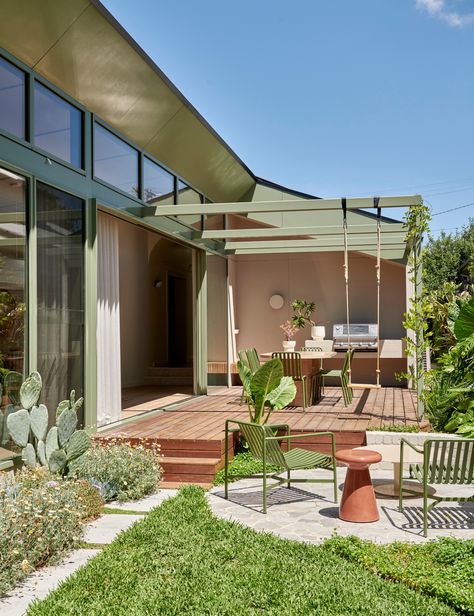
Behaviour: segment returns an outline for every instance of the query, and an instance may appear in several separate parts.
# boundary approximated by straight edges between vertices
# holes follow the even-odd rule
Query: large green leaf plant
[[[453,330],[456,337],[456,344],[439,359],[440,368],[432,371],[427,375],[424,397],[427,410],[434,428],[438,430],[453,432],[468,438],[474,438],[474,297],[468,301],[464,302],[455,321]]]
[[[264,364],[254,373],[244,364],[240,360],[237,364],[238,372],[243,385],[249,413],[249,420],[253,423],[263,424],[267,423],[273,411],[282,409],[293,401],[296,395],[296,387],[292,377],[284,375],[282,362],[278,359],[272,359]]]

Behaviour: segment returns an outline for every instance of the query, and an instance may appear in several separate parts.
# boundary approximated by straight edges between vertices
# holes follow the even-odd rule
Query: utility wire
[[[439,212],[434,213],[433,212],[432,217],[450,212],[461,209],[469,207],[473,205],[474,205],[474,201],[470,203],[466,204],[452,208]]]

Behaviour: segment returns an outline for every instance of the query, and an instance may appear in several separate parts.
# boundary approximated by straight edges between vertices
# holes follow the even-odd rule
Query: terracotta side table
[[[376,451],[368,450],[356,450],[348,449],[336,452],[335,459],[348,466],[339,512],[339,518],[345,521],[365,523],[379,521],[379,514],[369,470],[370,464],[376,463],[382,461],[382,455]]]

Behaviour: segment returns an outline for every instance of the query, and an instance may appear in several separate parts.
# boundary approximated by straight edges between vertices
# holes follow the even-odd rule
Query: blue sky
[[[249,167],[261,177],[323,197],[421,192],[431,205],[434,213],[474,202],[474,0],[295,0],[291,4],[286,0],[107,0],[103,3]],[[436,235],[439,229],[454,230],[474,215],[474,205],[435,217],[431,225]]]

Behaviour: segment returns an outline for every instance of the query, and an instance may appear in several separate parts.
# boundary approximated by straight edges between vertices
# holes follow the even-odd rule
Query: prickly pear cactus
[[[77,425],[78,420],[77,415],[74,409],[65,409],[61,414],[57,421],[58,433],[58,438],[60,447],[63,447],[71,437],[75,430]]]
[[[38,401],[41,393],[42,385],[41,381],[35,376],[30,375],[22,384],[20,388],[20,401],[23,408],[30,410]]]
[[[43,440],[39,440],[37,444],[37,456],[42,466],[47,466],[45,443]]]
[[[30,417],[29,413],[25,408],[8,415],[7,420],[7,427],[12,440],[19,446],[24,448],[28,444],[30,429]]]
[[[66,465],[67,461],[66,455],[63,450],[55,450],[50,456],[48,463],[50,471],[54,473],[61,473],[64,469]]]
[[[66,445],[66,453],[68,462],[73,460],[84,454],[88,450],[91,445],[91,440],[88,434],[83,430],[78,430],[73,433]]]
[[[69,408],[70,408],[70,401],[68,400],[64,400],[59,403],[57,408],[56,411],[56,423],[57,423],[60,416],[63,411]]]
[[[85,398],[81,397],[77,400],[76,400],[72,408],[78,413],[78,412],[82,406]]]
[[[39,440],[44,440],[46,436],[48,425],[48,411],[45,405],[41,404],[38,406],[33,406],[30,412],[31,429],[35,437]]]
[[[58,428],[55,426],[49,430],[46,440],[45,448],[47,461],[49,461],[51,454],[55,451],[59,449],[58,434]]]
[[[70,395],[69,404],[70,402],[70,407],[73,408],[75,403],[75,390],[71,390]]]
[[[28,466],[32,468],[36,468],[36,457],[35,450],[32,444],[29,443],[23,448],[21,456],[24,463]]]
[[[83,464],[86,458],[85,454],[82,454],[82,455],[72,460],[68,461],[67,466],[68,472],[68,476],[72,478],[75,474],[76,470],[80,468]]]

